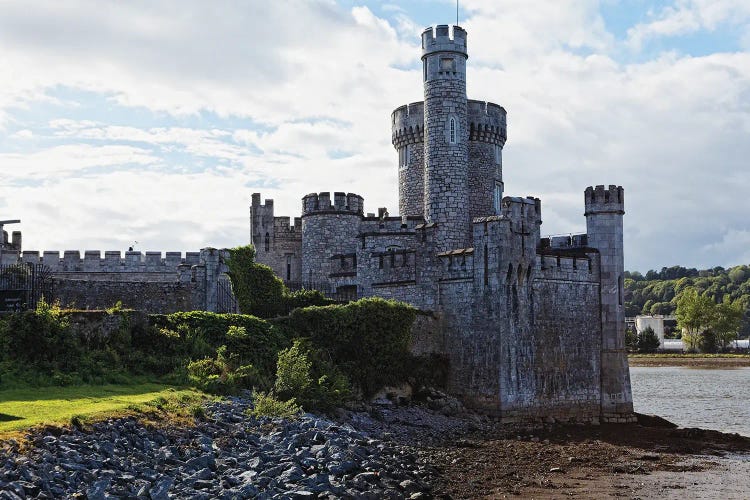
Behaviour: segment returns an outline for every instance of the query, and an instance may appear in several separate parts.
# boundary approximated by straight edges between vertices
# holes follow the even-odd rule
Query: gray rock
[[[105,479],[102,479],[94,482],[92,486],[86,491],[86,495],[88,500],[105,500],[105,493],[111,482],[109,478]]]
[[[174,483],[174,479],[170,477],[166,477],[156,482],[149,491],[149,495],[152,500],[169,500],[168,492]]]

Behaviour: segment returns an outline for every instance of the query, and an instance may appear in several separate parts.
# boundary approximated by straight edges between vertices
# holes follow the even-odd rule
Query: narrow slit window
[[[455,143],[456,141],[456,123],[454,118],[450,118],[450,125],[449,123],[450,131],[450,143]]]
[[[270,249],[270,236],[268,232],[265,235],[264,248],[265,252],[268,252]]]
[[[291,281],[291,259],[292,259],[291,255],[287,255],[286,260],[286,277],[287,281]]]

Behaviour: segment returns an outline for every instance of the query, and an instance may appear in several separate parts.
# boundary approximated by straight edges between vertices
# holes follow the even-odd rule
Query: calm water
[[[698,427],[728,432],[736,432],[750,437],[750,368],[726,369],[694,369],[682,367],[630,367],[634,407],[636,412],[659,415],[683,427]]]

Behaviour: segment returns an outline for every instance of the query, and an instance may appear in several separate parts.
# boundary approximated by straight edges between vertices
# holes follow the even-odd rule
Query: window
[[[426,83],[427,80],[427,60],[423,61],[423,79]]]
[[[494,147],[495,159],[495,164],[499,165],[501,164],[502,154],[502,149],[499,145],[495,145]]]
[[[496,216],[501,214],[501,206],[503,187],[501,182],[495,182],[494,197],[493,204]]]
[[[407,145],[399,149],[399,166],[401,167],[405,167],[408,165],[409,161],[409,146]]]
[[[286,260],[286,277],[287,281],[291,281],[291,260],[292,256],[291,255],[287,255]]]
[[[451,58],[441,58],[440,63],[440,71],[445,72],[456,72],[456,63],[455,59]]]
[[[456,141],[456,123],[455,118],[450,118],[449,128],[450,132],[449,137],[450,135],[450,143],[455,143]]]
[[[268,232],[265,235],[264,248],[267,253],[270,249],[270,236]]]

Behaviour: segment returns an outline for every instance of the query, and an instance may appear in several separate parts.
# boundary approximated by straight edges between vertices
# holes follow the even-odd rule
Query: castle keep
[[[507,137],[506,110],[494,103],[466,99],[467,31],[441,24],[422,33],[424,101],[401,106],[392,113],[392,142],[398,154],[400,216],[391,217],[385,209],[365,215],[363,197],[349,192],[305,194],[300,218],[275,217],[272,199],[262,203],[260,194],[253,194],[250,210],[251,236],[259,262],[267,264],[290,285],[319,288],[334,296],[376,296],[408,302],[437,317],[433,350],[446,355],[450,362],[449,389],[470,405],[507,419],[524,418],[594,421],[631,421],[633,414],[628,366],[624,346],[623,276],[623,234],[624,194],[621,186],[587,187],[584,196],[587,233],[568,237],[540,238],[541,202],[537,197],[504,197],[502,151]]]

